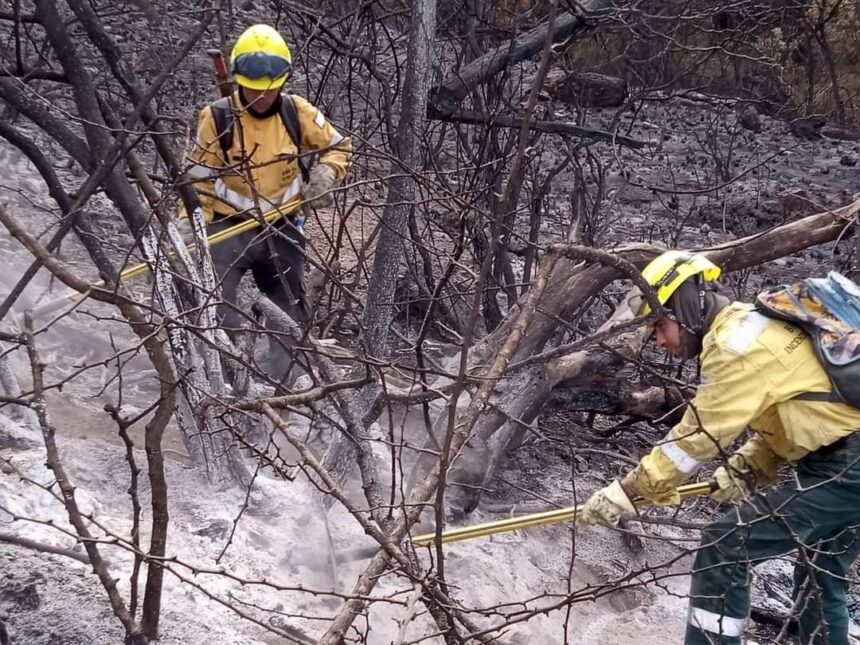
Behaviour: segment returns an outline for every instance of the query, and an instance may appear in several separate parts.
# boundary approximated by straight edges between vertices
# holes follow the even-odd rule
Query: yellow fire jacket
[[[216,133],[216,126],[210,105],[200,111],[196,141],[190,155],[189,176],[195,181],[206,221],[211,221],[214,212],[231,215],[256,207],[256,196],[263,213],[285,204],[300,194],[303,188],[303,181],[296,156],[297,148],[291,139],[278,112],[261,119],[242,108],[233,125],[233,141],[226,161]],[[334,169],[338,182],[342,181],[350,166],[352,151],[351,140],[341,135],[317,108],[300,96],[291,95],[301,124],[301,152],[320,151],[319,161]],[[241,106],[238,94],[234,93],[233,100],[234,106]]]
[[[773,483],[781,462],[797,460],[821,447],[826,446],[860,428],[860,409],[839,403],[792,400],[795,396],[807,392],[829,392],[831,388],[828,377],[815,356],[812,341],[801,328],[760,315],[751,305],[733,303],[719,312],[704,339],[701,357],[701,383],[682,420],[639,464],[624,480],[645,498],[657,504],[678,504],[677,485],[694,475],[700,466],[720,453],[748,426],[755,433],[738,451],[745,459],[759,484]]]

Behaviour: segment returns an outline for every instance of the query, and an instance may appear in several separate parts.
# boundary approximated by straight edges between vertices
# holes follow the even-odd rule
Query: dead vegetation
[[[821,267],[800,252],[824,244],[839,251],[849,271],[860,271],[855,229],[859,207],[838,164],[820,164],[821,176],[788,193],[791,155],[827,133],[812,116],[822,112],[843,138],[856,131],[855,6],[838,2],[636,3],[526,3],[434,2],[303,5],[285,1],[208,4],[15,0],[0,10],[3,37],[0,136],[25,155],[44,181],[40,207],[10,198],[0,220],[29,267],[2,282],[3,412],[40,431],[52,480],[36,482],[16,463],[15,442],[0,433],[3,473],[61,502],[69,520],[61,526],[0,498],[11,528],[40,525],[82,544],[127,643],[147,643],[159,637],[167,576],[238,616],[256,631],[291,642],[373,642],[377,628],[392,642],[503,642],[514,626],[653,581],[644,567],[597,586],[572,582],[533,598],[508,598],[491,607],[467,603],[444,548],[418,551],[406,539],[424,519],[441,531],[449,520],[475,510],[519,448],[540,446],[542,413],[562,414],[595,445],[578,446],[578,454],[629,461],[638,430],[664,423],[688,396],[693,376],[640,351],[645,322],[616,302],[662,245],[700,248],[734,275],[737,291],[773,278],[755,267],[793,257],[801,262],[785,276]],[[195,210],[183,156],[198,107],[216,95],[205,49],[227,46],[247,24],[262,20],[276,24],[292,44],[298,67],[293,89],[319,104],[357,142],[355,165],[334,206],[308,226],[316,311],[309,336],[264,298],[248,295],[247,334],[236,345],[214,324],[218,290],[203,237],[186,252],[171,221],[179,200]],[[312,491],[288,539],[301,542],[301,522],[326,521],[326,543],[315,545],[336,579],[341,573],[333,545],[338,531],[369,536],[379,548],[363,570],[324,589],[221,566],[221,558],[265,499],[303,486]],[[49,393],[64,388],[105,400],[129,473],[127,523],[106,523],[81,504],[48,403]],[[163,445],[178,435],[188,459],[214,490],[235,492],[243,500],[216,562],[183,558]],[[42,353],[65,325],[103,337],[101,350],[69,366]],[[296,361],[293,381],[274,383],[261,366],[269,339],[287,345]],[[80,296],[68,298],[59,287],[29,315],[39,270]],[[264,596],[245,603],[233,594],[244,585],[291,597],[278,608]],[[677,553],[656,568],[656,581],[674,576]],[[127,280],[122,272],[141,261],[148,278]],[[8,540],[32,549],[56,549],[15,534]],[[657,514],[652,520],[690,531],[691,523]],[[375,610],[392,604],[397,617],[383,625]],[[765,136],[738,117],[766,118]],[[15,193],[14,177],[6,177],[4,192]],[[577,557],[574,531],[569,566]]]

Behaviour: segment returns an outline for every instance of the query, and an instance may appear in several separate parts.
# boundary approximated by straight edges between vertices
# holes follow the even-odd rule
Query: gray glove
[[[632,516],[636,513],[636,509],[622,487],[620,481],[614,481],[609,485],[597,491],[586,501],[576,518],[583,525],[601,525],[609,527],[616,527],[622,519]]]
[[[317,208],[330,206],[334,202],[334,197],[332,191],[337,184],[336,171],[325,163],[318,163],[310,172],[309,181],[303,192],[304,201],[313,202],[313,206]]]
[[[749,491],[749,487],[745,478],[750,472],[745,460],[742,455],[734,454],[728,460],[728,468],[722,465],[714,471],[713,479],[718,483],[718,488],[710,494],[711,499],[721,502],[738,502],[744,499]]]

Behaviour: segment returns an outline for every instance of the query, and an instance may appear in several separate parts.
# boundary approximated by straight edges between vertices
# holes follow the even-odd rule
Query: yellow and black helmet
[[[256,24],[245,30],[238,38],[231,53],[231,72],[236,83],[241,86],[256,90],[276,89],[282,87],[291,75],[291,52],[285,40],[273,27],[263,24]]]
[[[679,250],[671,250],[665,252],[650,262],[642,272],[643,278],[654,288],[659,303],[664,306],[671,297],[685,281],[699,274],[704,282],[711,282],[717,280],[721,274],[721,269],[702,254]],[[646,301],[642,307],[641,315],[647,315],[651,310]]]

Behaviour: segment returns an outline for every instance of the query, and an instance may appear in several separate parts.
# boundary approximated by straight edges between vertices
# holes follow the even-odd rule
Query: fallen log
[[[551,34],[548,23],[544,23],[519,37],[513,43],[507,42],[478,58],[458,71],[449,75],[442,84],[430,89],[427,113],[429,118],[443,118],[455,113],[461,101],[472,91],[505,68],[535,55],[543,46],[548,36],[555,42],[560,42],[585,32],[596,17],[614,7],[616,3],[611,0],[586,0],[577,5],[580,10],[577,14],[567,13],[562,14],[556,19]]]
[[[546,407],[574,411],[589,412],[615,416],[631,416],[651,420],[655,420],[665,415],[685,399],[677,397],[677,390],[660,386],[631,383],[625,379],[617,378],[610,381],[600,381],[592,385],[572,386],[567,387],[560,385],[552,389]]]
[[[598,108],[619,107],[624,104],[628,94],[627,85],[624,79],[592,72],[575,72],[567,75],[555,82],[552,86],[547,88],[556,100],[569,104],[575,107],[594,107]]]
[[[535,317],[492,401],[492,407],[482,415],[451,474],[450,481],[457,488],[452,500],[468,513],[478,505],[482,493],[510,442],[515,441],[537,417],[550,397],[553,389],[561,383],[588,389],[598,382],[612,377],[624,362],[623,356],[634,354],[643,341],[635,334],[621,335],[611,342],[614,352],[598,347],[585,350],[562,346],[540,353],[541,349],[555,331],[558,319],[570,319],[584,303],[622,274],[615,267],[583,264],[568,258],[557,262]],[[743,269],[837,239],[855,221],[860,208],[859,200],[844,207],[812,215],[761,233],[700,250],[727,272]],[[617,250],[617,255],[641,268],[662,250],[655,247],[637,245]],[[472,365],[479,365],[483,357],[506,338],[510,315],[506,322],[475,349]],[[626,300],[600,331],[605,331],[632,319],[633,313],[625,307]],[[589,409],[585,400],[577,403],[578,409]]]
[[[649,142],[606,131],[579,126],[570,122],[543,120],[531,120],[528,126],[531,130],[553,134],[569,135],[587,139],[605,141],[625,146],[632,149],[641,149],[647,146]],[[462,112],[455,115],[440,116],[436,119],[452,123],[483,124],[493,127],[521,128],[524,118],[508,115],[492,116],[484,116],[474,112]]]

